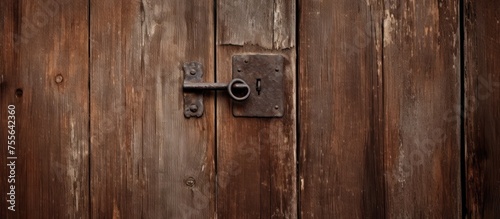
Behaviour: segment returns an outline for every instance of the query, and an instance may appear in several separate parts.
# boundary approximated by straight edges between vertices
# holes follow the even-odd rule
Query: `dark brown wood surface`
[[[462,11],[458,0],[420,1],[388,0],[297,1],[277,0],[167,0],[84,0],[1,0],[0,5],[0,125],[1,166],[0,191],[3,198],[9,191],[8,126],[8,105],[15,105],[16,212],[9,211],[7,201],[0,205],[0,218],[298,218],[462,218],[498,218],[500,199],[499,143],[500,139],[500,36],[500,2],[464,0]],[[232,78],[232,55],[257,54],[282,54],[285,58],[285,105],[283,118],[245,118],[233,116],[230,99],[225,92],[206,92],[204,98],[204,115],[200,118],[185,119],[182,87],[184,62],[196,61],[204,64],[204,82],[229,82]]]
[[[453,113],[456,106],[460,106],[458,1],[395,1],[345,1],[341,2],[315,1],[300,1],[299,83],[300,189],[300,213],[305,218],[430,218],[458,218],[461,214],[459,121],[459,115]]]
[[[379,218],[384,216],[383,163],[383,125],[381,120],[383,107],[382,84],[383,79],[381,57],[381,15],[382,5],[372,1],[350,1],[334,2],[330,1],[301,1],[299,60],[299,88],[300,160],[299,164],[300,180],[300,211],[302,218]]]
[[[411,2],[406,1],[384,2],[383,60],[384,128],[384,156],[386,195],[386,216],[392,218],[460,218],[462,213],[461,205],[460,156],[460,130],[459,115],[454,111],[460,104],[460,59],[459,0],[434,1],[427,0]]]
[[[0,125],[1,165],[0,190],[2,201],[0,212],[0,218],[87,218],[89,213],[89,127],[88,48],[88,1],[84,0],[65,1],[61,0],[38,1],[34,0],[1,0],[0,5],[0,78],[1,84]],[[8,115],[7,110],[9,105],[15,105],[15,135],[16,147],[14,156],[17,157],[15,173],[15,213],[7,209],[8,177],[10,170],[7,149]]]
[[[151,1],[93,0],[91,4],[91,63],[91,181],[92,217],[99,218],[205,218],[215,217],[214,127],[214,97],[209,95],[205,96],[205,111],[202,118],[194,119],[183,118],[184,106],[182,89],[183,75],[182,66],[184,62],[197,61],[204,64],[205,82],[214,81],[214,47],[213,2],[194,0]]]
[[[284,118],[238,118],[233,116],[229,96],[224,93],[218,93],[217,108],[217,207],[218,218],[297,218],[296,165],[296,144],[295,67],[296,63],[295,34],[295,1],[269,1],[219,0],[217,4],[217,45],[216,49],[217,59],[217,82],[227,82],[232,79],[232,56],[236,54],[261,53],[274,54],[281,54],[286,58],[284,79],[285,97]]]
[[[500,36],[500,1],[474,1],[466,0],[464,7],[465,43],[465,70],[466,76],[465,91],[465,109],[464,114],[466,119],[465,123],[466,157],[466,172],[467,186],[466,190],[468,214],[469,218],[498,218],[500,214],[499,208],[500,204],[500,98]]]

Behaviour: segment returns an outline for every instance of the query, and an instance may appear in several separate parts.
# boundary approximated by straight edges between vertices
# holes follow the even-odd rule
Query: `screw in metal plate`
[[[195,179],[193,177],[189,177],[185,182],[186,185],[190,187],[193,187],[196,183]]]
[[[274,108],[276,109],[279,109],[279,106],[277,105],[276,104]]]
[[[191,75],[195,75],[196,74],[196,70],[195,69],[191,69],[190,72]]]
[[[198,110],[198,106],[196,104],[192,104],[191,106],[190,104],[189,110],[194,113],[195,112],[199,111]]]

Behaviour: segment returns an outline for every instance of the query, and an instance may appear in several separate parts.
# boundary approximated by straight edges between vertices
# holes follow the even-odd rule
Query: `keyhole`
[[[258,95],[260,95],[261,89],[261,79],[257,79],[256,84],[256,88]]]

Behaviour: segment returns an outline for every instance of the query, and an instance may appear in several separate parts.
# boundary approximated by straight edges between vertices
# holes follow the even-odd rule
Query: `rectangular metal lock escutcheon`
[[[184,94],[184,114],[186,118],[195,117],[201,117],[203,113],[203,91],[209,91],[218,90],[227,91],[232,99],[232,109],[234,117],[282,117],[284,112],[284,90],[283,86],[284,64],[284,57],[280,55],[270,54],[246,54],[232,56],[232,73],[233,79],[228,83],[209,83],[203,82],[203,68],[202,64],[195,62],[185,63],[183,67],[184,71],[184,82],[183,86]]]
[[[232,64],[233,78],[239,78],[246,82],[250,87],[251,93],[247,100],[243,101],[233,101],[232,103],[233,115],[239,117],[283,117],[284,105],[283,101],[284,97],[283,79],[284,67],[284,57],[280,55],[236,55],[232,57]]]

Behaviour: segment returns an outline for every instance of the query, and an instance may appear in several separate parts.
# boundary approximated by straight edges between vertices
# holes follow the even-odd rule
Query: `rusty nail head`
[[[279,109],[279,106],[277,105],[275,105],[275,109]]]
[[[192,112],[197,112],[198,110],[198,106],[196,104],[192,104],[191,106],[190,104],[189,110]]]
[[[194,178],[193,177],[189,177],[186,181],[185,184],[190,187],[193,187],[194,186],[196,182]]]
[[[58,74],[55,79],[56,83],[61,83],[63,80],[63,76],[59,74]]]
[[[195,75],[196,74],[196,70],[195,69],[191,69],[190,72],[191,75]]]

